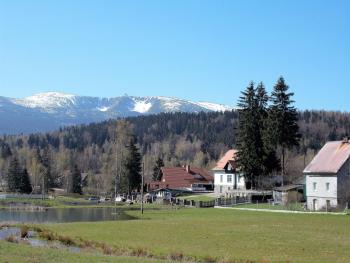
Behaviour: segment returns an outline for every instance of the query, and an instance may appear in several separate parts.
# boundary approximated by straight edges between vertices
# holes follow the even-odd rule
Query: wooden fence
[[[225,206],[223,207],[231,206],[237,204],[250,203],[251,201],[251,197],[249,196],[245,197],[241,197],[235,196],[237,197],[227,198],[218,198],[214,200],[206,201],[199,201],[183,199],[177,199],[173,200],[173,203],[180,206],[187,206],[201,208],[207,208],[217,206]]]

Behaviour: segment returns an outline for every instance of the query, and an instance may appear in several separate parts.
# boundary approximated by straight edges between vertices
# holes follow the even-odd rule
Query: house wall
[[[338,204],[344,205],[345,204],[348,202],[350,202],[349,197],[350,199],[350,158],[349,158],[339,171],[338,174]]]
[[[245,181],[243,176],[241,176],[237,173],[227,173],[226,174],[224,170],[220,171],[214,172],[214,192],[218,195],[228,193],[236,189],[240,190],[244,190],[245,188]],[[227,181],[229,174],[232,178],[232,181],[230,182]]]
[[[312,210],[316,210],[325,209],[327,205],[327,200],[329,200],[331,207],[336,207],[338,203],[337,198],[337,178],[335,175],[331,175],[327,176],[314,174],[316,175],[306,175],[306,188],[307,208]],[[329,190],[327,190],[327,183],[329,183]],[[314,189],[314,183],[316,183],[316,189]]]

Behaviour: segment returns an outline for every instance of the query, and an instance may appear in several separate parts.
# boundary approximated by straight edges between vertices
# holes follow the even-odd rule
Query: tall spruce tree
[[[270,138],[269,141],[272,144],[280,148],[281,157],[282,180],[282,184],[284,183],[285,171],[285,160],[286,150],[294,147],[299,145],[300,134],[298,132],[299,129],[297,121],[298,121],[298,116],[296,108],[291,105],[295,102],[291,99],[294,94],[295,93],[289,92],[289,87],[287,86],[283,77],[280,77],[275,85],[270,99],[272,104],[269,109],[268,126],[269,124],[268,133]]]
[[[132,192],[131,191],[136,189],[139,190],[141,186],[141,169],[142,171],[141,162],[141,155],[135,143],[136,138],[132,138],[128,146],[128,151],[126,159],[126,163],[125,167],[126,169],[127,189],[130,194]]]
[[[26,168],[22,171],[21,176],[21,178],[19,187],[19,191],[22,193],[24,193],[28,194],[32,192],[32,188],[29,175]]]
[[[258,153],[260,157],[260,162],[262,165],[262,175],[268,175],[275,171],[280,171],[280,161],[276,155],[276,150],[273,144],[270,143],[268,132],[268,103],[270,99],[266,90],[263,83],[261,81],[256,88],[256,95],[257,111],[256,120],[258,123],[259,130],[259,134],[257,137],[257,143],[256,145]]]
[[[262,174],[263,170],[262,154],[263,152],[263,144],[262,140],[260,122],[259,102],[253,82],[251,82],[245,91],[243,91],[238,103],[239,120],[237,137],[238,163],[242,170],[247,181],[248,188],[256,186],[256,179]],[[263,101],[259,101],[262,105]]]
[[[19,192],[20,188],[22,175],[23,171],[20,166],[19,162],[16,156],[13,156],[10,162],[9,168],[7,174],[7,178],[8,190],[11,192]]]
[[[46,190],[47,193],[48,188],[54,187],[57,186],[54,179],[52,172],[51,165],[51,155],[50,148],[48,147],[46,147],[43,152],[41,159],[42,164],[45,168],[44,174]]]
[[[153,181],[161,181],[161,180],[163,176],[163,174],[161,168],[164,167],[164,163],[162,158],[160,156],[156,161],[156,162],[153,169],[153,173],[152,177]]]
[[[72,192],[75,193],[82,194],[82,184],[81,173],[77,166],[78,165],[74,165],[72,176]]]

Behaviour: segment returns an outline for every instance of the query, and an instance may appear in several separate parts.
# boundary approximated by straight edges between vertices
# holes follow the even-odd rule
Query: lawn
[[[205,195],[189,195],[185,196],[180,196],[175,198],[183,200],[185,199],[187,200],[202,201],[211,201],[216,199],[216,197]]]
[[[19,198],[14,198],[0,199],[0,207],[1,207],[5,208],[14,203],[31,204],[31,205],[49,207],[68,207],[78,205],[82,205],[80,206],[94,204],[94,203],[83,198],[83,197],[79,198],[73,197],[59,196],[53,199],[41,199]]]
[[[350,254],[350,217],[337,215],[293,214],[265,213],[260,212],[216,209],[205,209],[156,210],[146,211],[142,219],[138,220],[111,222],[81,223],[55,224],[44,226],[58,233],[78,239],[90,240],[102,242],[114,247],[129,249],[134,248],[141,248],[157,256],[164,256],[174,253],[182,254],[200,259],[209,258],[239,260],[249,260],[260,262],[349,262]],[[139,216],[139,211],[127,211],[134,216]]]
[[[298,203],[294,203],[287,205],[289,206],[278,205],[274,205],[266,203],[257,203],[255,204],[238,204],[233,206],[233,207],[238,208],[244,208],[261,209],[280,210],[287,210],[300,211],[304,211],[302,204]]]
[[[153,263],[160,263],[164,261],[155,260],[133,257],[116,257],[99,255],[87,253],[73,253],[66,251],[59,250],[50,248],[33,248],[27,245],[23,245],[8,243],[9,242],[0,241],[0,263],[24,263],[22,262],[30,263],[63,262],[88,263],[140,263],[144,262]]]

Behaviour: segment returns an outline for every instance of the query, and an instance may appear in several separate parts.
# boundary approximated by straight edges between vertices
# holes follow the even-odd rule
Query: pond
[[[125,214],[123,210],[119,208],[108,207],[94,208],[85,207],[83,208],[51,208],[44,211],[27,211],[4,209],[0,209],[0,222],[8,222],[31,223],[54,223],[77,222],[100,221],[123,220],[129,220],[134,218],[126,214]]]

